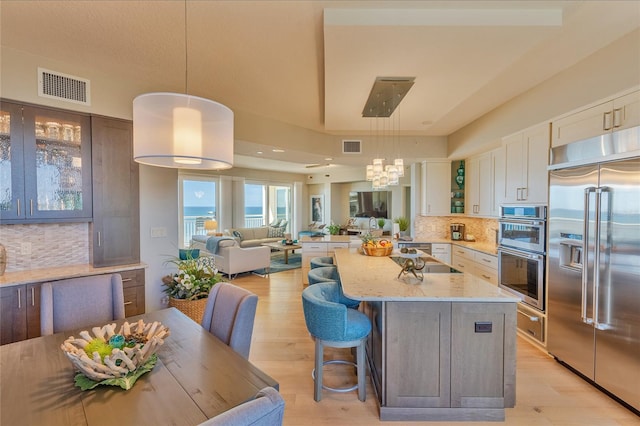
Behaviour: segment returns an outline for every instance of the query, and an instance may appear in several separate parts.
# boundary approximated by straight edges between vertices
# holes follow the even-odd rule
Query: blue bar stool
[[[342,392],[347,392],[358,389],[358,397],[360,401],[365,401],[366,397],[365,370],[365,341],[371,330],[371,324],[367,316],[357,310],[348,308],[340,302],[340,288],[338,283],[330,283],[326,282],[311,285],[302,291],[303,310],[307,327],[315,342],[315,367],[312,374],[314,381],[314,401],[320,401],[323,388],[331,391]],[[354,365],[357,370],[357,384],[351,387],[343,388],[333,388],[323,385],[323,365],[332,363]],[[344,360],[336,360],[324,361],[324,346],[339,348],[356,348],[356,363]]]
[[[357,309],[359,305],[359,301],[348,298],[343,293],[339,275],[335,266],[329,266],[325,267],[320,267],[312,269],[308,272],[308,277],[309,285],[326,282],[338,284],[340,293],[339,302],[350,308]]]
[[[335,267],[333,260],[333,257],[329,256],[324,256],[320,257],[315,257],[310,260],[310,268],[312,269],[320,267]]]

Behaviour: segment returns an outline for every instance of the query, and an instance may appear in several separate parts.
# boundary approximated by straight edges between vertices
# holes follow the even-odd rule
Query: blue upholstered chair
[[[366,315],[354,309],[350,309],[339,302],[340,294],[339,284],[333,283],[320,283],[308,286],[302,293],[303,308],[306,325],[315,342],[314,395],[315,401],[321,401],[322,388],[333,391],[344,392],[358,389],[358,396],[361,401],[366,399],[365,370],[365,341],[371,330],[371,324]],[[324,361],[324,346],[340,348],[349,348],[356,347],[357,385],[351,387],[338,389],[323,385],[323,366],[330,363],[351,364],[355,363],[342,360],[336,360]]]
[[[319,267],[312,269],[308,272],[308,280],[310,285],[325,282],[334,283],[338,283],[340,296],[339,302],[350,308],[356,309],[360,305],[358,301],[349,298],[344,295],[336,266],[327,266],[323,267]]]
[[[282,397],[276,389],[268,387],[258,392],[255,398],[214,417],[200,424],[199,426],[280,426],[283,422],[285,403]]]
[[[201,324],[207,330],[244,357],[248,359],[250,348],[258,298],[255,294],[247,290],[227,282],[220,282],[211,289]]]
[[[45,283],[41,287],[41,303],[40,308],[41,332],[43,336],[65,331],[92,326],[100,326],[125,317],[124,299],[121,274],[107,274],[61,280]]]
[[[315,257],[310,260],[310,268],[313,269],[320,267],[335,267],[333,260],[333,257],[329,256],[324,256],[320,257]]]

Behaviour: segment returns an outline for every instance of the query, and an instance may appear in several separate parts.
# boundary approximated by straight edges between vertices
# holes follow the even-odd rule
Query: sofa
[[[194,235],[191,244],[191,248],[200,249],[200,255],[214,256],[216,266],[220,272],[232,278],[239,273],[262,270],[268,274],[270,266],[271,256],[271,249],[265,246],[247,247],[241,247],[237,241],[231,238],[225,239],[221,239],[218,237],[211,237]],[[211,238],[218,240],[216,245],[207,244]]]
[[[224,235],[234,238],[242,248],[255,247],[259,246],[263,243],[282,241],[285,237],[285,228],[281,227],[263,226],[264,227],[248,228],[231,228],[225,230]]]

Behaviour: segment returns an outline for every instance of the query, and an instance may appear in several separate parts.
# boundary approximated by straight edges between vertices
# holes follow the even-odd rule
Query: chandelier
[[[391,143],[397,155],[397,142],[399,138],[400,126],[400,113],[393,114],[397,107],[414,83],[415,77],[377,77],[372,88],[363,112],[363,117],[375,117],[377,146],[380,140],[385,144],[385,138]],[[384,159],[379,157],[373,159],[372,164],[366,165],[366,180],[371,181],[373,190],[383,189],[390,185],[399,185],[399,178],[404,176],[404,165],[403,158],[396,157],[391,164],[384,164]],[[380,132],[379,120],[383,120],[382,132]]]

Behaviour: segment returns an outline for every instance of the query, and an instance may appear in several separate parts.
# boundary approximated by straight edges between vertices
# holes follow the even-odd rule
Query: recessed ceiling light
[[[284,150],[280,149],[272,149],[272,152],[279,153],[281,153],[286,152]]]
[[[433,121],[427,120],[423,121],[422,120],[421,124],[427,126],[425,125],[429,125],[433,124]]]
[[[263,154],[263,151],[257,151],[257,154]]]
[[[323,160],[327,161],[331,161],[334,160],[330,157],[328,157]]]

